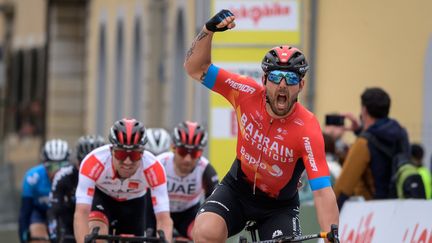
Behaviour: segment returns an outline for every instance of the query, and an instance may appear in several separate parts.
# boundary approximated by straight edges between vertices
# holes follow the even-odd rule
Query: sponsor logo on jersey
[[[93,188],[88,188],[87,191],[87,195],[93,197],[95,189]]]
[[[138,189],[139,185],[139,183],[138,182],[130,181],[128,184],[128,188],[133,189]]]
[[[81,169],[81,171],[80,173],[86,176],[94,181],[96,181],[104,170],[104,167],[102,163],[93,155],[92,155],[83,162],[84,163]]]
[[[300,126],[304,126],[304,124],[303,120],[302,120],[298,118],[297,117],[294,121],[294,123]]]
[[[250,114],[251,117],[253,122],[258,126],[258,129],[262,130],[263,128],[263,124],[256,119],[253,114]]]
[[[260,151],[274,161],[278,161],[283,163],[288,162],[294,162],[294,151],[283,144],[279,142],[264,135],[260,130],[255,127],[254,123],[249,120],[246,114],[243,113],[240,120],[241,127],[241,131],[244,139],[249,142],[250,145]]]
[[[284,134],[282,135],[287,135],[288,134],[287,130],[283,129],[281,127],[277,128],[276,132],[277,131],[279,133]]]
[[[188,184],[182,183],[177,183],[170,181],[168,181],[167,184],[168,192],[171,193],[190,194],[195,194],[197,188],[196,187],[196,183],[186,183]]]
[[[259,166],[259,168],[266,171],[271,175],[275,177],[279,177],[283,175],[283,171],[282,170],[278,165],[274,164],[270,166],[267,162],[261,161],[260,161],[246,152],[246,149],[242,146],[240,150],[240,151],[242,155],[242,159],[246,159],[250,165],[257,166]]]
[[[282,231],[280,230],[275,230],[272,235],[272,239],[276,238],[283,235]]]
[[[229,84],[233,89],[243,92],[253,94],[256,90],[256,89],[248,85],[241,83],[239,83],[229,78],[226,81],[225,79],[225,83]]]
[[[29,185],[35,185],[38,181],[40,177],[38,173],[34,173],[32,174],[28,176],[27,176],[26,180]]]
[[[313,153],[311,144],[310,143],[310,138],[308,137],[304,137],[301,139],[303,139],[306,152],[307,152],[308,156],[309,163],[311,167],[312,171],[318,171],[318,169],[316,165]]]
[[[283,175],[283,172],[280,167],[275,164],[271,166],[271,169],[273,170],[269,170],[269,172],[272,176],[277,177],[279,177]]]
[[[151,166],[145,170],[144,169],[144,174],[147,180],[147,181],[151,187],[155,187],[165,183],[166,181],[166,177],[164,172],[164,168],[162,166],[158,161]]]

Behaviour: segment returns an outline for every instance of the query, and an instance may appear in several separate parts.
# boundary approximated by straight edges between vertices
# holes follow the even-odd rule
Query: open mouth
[[[277,107],[281,109],[285,108],[285,107],[287,103],[287,96],[284,94],[278,94],[276,98],[276,103]]]

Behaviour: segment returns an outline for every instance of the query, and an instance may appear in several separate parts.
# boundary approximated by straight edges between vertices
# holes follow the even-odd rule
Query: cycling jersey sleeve
[[[213,166],[209,163],[208,163],[204,171],[203,176],[203,185],[205,192],[205,198],[209,197],[217,185],[219,181],[218,176]]]
[[[161,212],[169,212],[169,200],[167,187],[167,183],[165,169],[159,161],[155,160],[149,167],[144,170],[144,174],[149,185],[151,190],[152,200],[153,207],[155,214]]]
[[[215,66],[212,63],[208,68],[206,77],[203,82],[203,85],[212,90],[220,94],[226,98],[235,108],[238,99],[244,95],[248,95],[253,94],[259,91],[263,87],[251,78],[241,75],[236,74]]]
[[[35,197],[33,188],[38,182],[40,178],[40,176],[38,173],[34,172],[35,173],[27,172],[24,177],[22,187],[22,197],[28,197],[33,198]]]
[[[315,117],[313,117],[307,129],[305,129],[305,134],[301,137],[303,146],[303,157],[304,164],[309,180],[312,191],[318,190],[327,187],[331,186],[330,174],[326,160],[324,146],[324,142],[321,130],[317,121]]]
[[[25,175],[23,179],[22,187],[21,204],[19,216],[19,235],[21,242],[25,242],[24,236],[28,231],[30,223],[31,212],[32,212],[34,206],[33,203],[33,198],[35,197],[34,193],[33,186],[37,184],[40,176],[38,173],[32,173],[29,170]]]
[[[50,195],[51,209],[51,210],[55,217],[57,217],[65,212],[71,210],[71,206],[73,206],[73,203],[67,203],[65,202],[65,198],[67,198],[67,200],[71,200],[68,195],[70,190],[72,189],[70,185],[68,184],[70,183],[67,176],[63,174],[61,170],[55,174],[53,181],[52,188]]]
[[[92,203],[96,182],[99,177],[104,169],[104,165],[97,159],[95,155],[91,155],[84,160],[81,164],[79,174],[79,180],[78,185],[76,191],[76,203],[90,204],[91,205]]]
[[[19,216],[19,234],[20,242],[26,242],[26,240],[24,236],[27,235],[28,231],[29,231],[30,219],[33,207],[33,199],[30,197],[22,197],[21,202],[21,204]]]

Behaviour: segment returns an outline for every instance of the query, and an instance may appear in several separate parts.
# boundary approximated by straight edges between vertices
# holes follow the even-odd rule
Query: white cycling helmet
[[[42,159],[44,162],[47,161],[65,161],[69,159],[70,152],[68,144],[66,141],[59,139],[51,139],[53,140],[48,140],[45,144],[42,151]]]
[[[146,130],[146,132],[148,140],[147,144],[145,144],[144,149],[156,155],[158,155],[169,150],[171,142],[171,138],[169,134],[165,129],[161,128],[150,128]]]

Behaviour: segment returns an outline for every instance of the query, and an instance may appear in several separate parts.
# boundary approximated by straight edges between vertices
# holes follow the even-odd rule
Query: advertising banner
[[[430,217],[432,209],[432,201],[420,200],[382,200],[378,201],[358,202],[349,202],[345,203],[340,215],[340,225],[339,234],[341,242],[348,243],[367,243],[390,242],[411,243],[432,242],[432,217]]]
[[[297,0],[287,0],[283,1],[267,0],[239,0],[235,1],[229,0],[215,0],[213,6],[213,13],[216,13],[222,9],[229,9],[236,17],[236,26],[235,31],[228,32],[224,35],[215,35],[215,43],[248,44],[274,44],[278,45],[282,42],[289,41],[292,46],[300,43],[300,36],[299,32],[300,22],[299,4]]]

